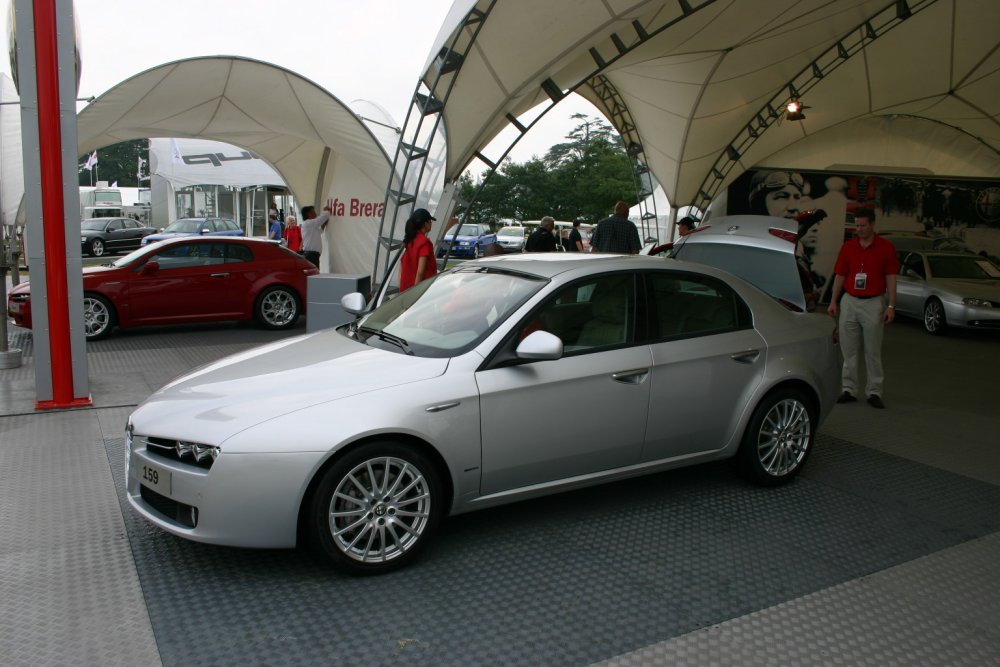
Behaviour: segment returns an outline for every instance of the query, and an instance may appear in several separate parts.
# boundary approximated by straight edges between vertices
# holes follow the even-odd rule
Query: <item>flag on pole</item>
[[[118,186],[118,185],[117,181],[115,181],[109,186],[112,188],[117,188]]]
[[[178,144],[175,138],[171,138],[171,150],[173,162],[179,164],[183,163],[183,158]]]
[[[96,150],[88,157],[84,167],[86,169],[91,170],[97,165],[98,161]]]

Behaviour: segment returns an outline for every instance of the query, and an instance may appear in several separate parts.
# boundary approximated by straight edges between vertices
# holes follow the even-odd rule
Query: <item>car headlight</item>
[[[175,448],[178,459],[183,460],[187,457],[192,459],[199,464],[215,460],[219,457],[220,449],[218,446],[182,441],[177,441]]]
[[[989,308],[994,307],[994,303],[989,300],[978,298],[963,298],[962,301],[963,305],[967,306],[976,307],[982,307]]]

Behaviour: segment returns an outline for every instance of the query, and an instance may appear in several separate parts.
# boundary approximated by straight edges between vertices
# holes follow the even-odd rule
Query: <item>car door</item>
[[[524,320],[508,345],[513,348],[520,339],[541,328],[560,337],[564,343],[564,356],[557,360],[539,361],[483,370],[476,374],[481,400],[482,464],[482,493],[487,494],[637,464],[643,443],[649,394],[648,374],[651,360],[648,346],[636,343],[636,298],[633,273],[618,273],[585,280],[560,290]]]
[[[897,298],[896,307],[898,312],[913,316],[922,316],[924,303],[927,291],[926,272],[923,255],[916,252],[899,251],[900,269],[897,278]]]
[[[695,273],[663,271],[645,273],[649,319],[652,363],[650,382],[650,406],[642,460],[649,461],[692,455],[718,450],[728,442],[752,392],[762,379],[766,360],[765,340],[752,328],[750,310],[736,293],[721,280]]]
[[[131,281],[128,299],[129,310],[134,323],[161,323],[202,320],[226,319],[239,312],[232,272],[226,268],[224,247],[210,241],[193,239],[189,242],[173,244],[151,256],[145,264],[146,268],[138,268]],[[149,270],[149,262],[156,262],[158,266],[155,270]]]
[[[109,221],[105,228],[106,239],[105,246],[110,251],[117,251],[127,247],[127,233],[124,219],[117,218]]]
[[[123,241],[120,249],[127,250],[135,249],[139,247],[143,236],[144,228],[142,224],[138,221],[130,219],[123,219],[124,228]]]

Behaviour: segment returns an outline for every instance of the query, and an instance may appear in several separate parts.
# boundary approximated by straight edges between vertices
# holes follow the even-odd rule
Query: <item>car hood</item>
[[[476,241],[482,237],[479,235],[471,235],[461,234],[456,237],[450,235],[445,237],[446,240],[450,242],[457,241]]]
[[[435,377],[444,373],[450,361],[446,358],[422,358],[369,347],[330,329],[284,340],[227,357],[179,377],[150,396],[131,416],[137,432],[165,437],[190,438],[197,441],[220,442],[241,430],[279,416],[334,400]]]
[[[960,298],[975,298],[988,299],[994,301],[1000,300],[1000,280],[994,279],[934,279],[930,282],[935,288],[955,294]]]

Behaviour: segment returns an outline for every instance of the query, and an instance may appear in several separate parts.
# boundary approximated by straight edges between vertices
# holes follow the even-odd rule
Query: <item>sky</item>
[[[124,79],[166,62],[195,56],[228,55],[249,57],[287,68],[322,86],[347,105],[359,98],[372,101],[386,109],[399,126],[405,119],[408,104],[432,46],[452,4],[452,0],[202,0],[75,0],[83,67],[79,97],[99,96]],[[598,112],[578,96],[570,96],[535,127],[511,154],[520,163],[560,142],[575,123],[568,118],[577,110],[597,116]],[[9,73],[9,59],[3,58],[3,69]],[[6,48],[6,29],[0,39]]]

